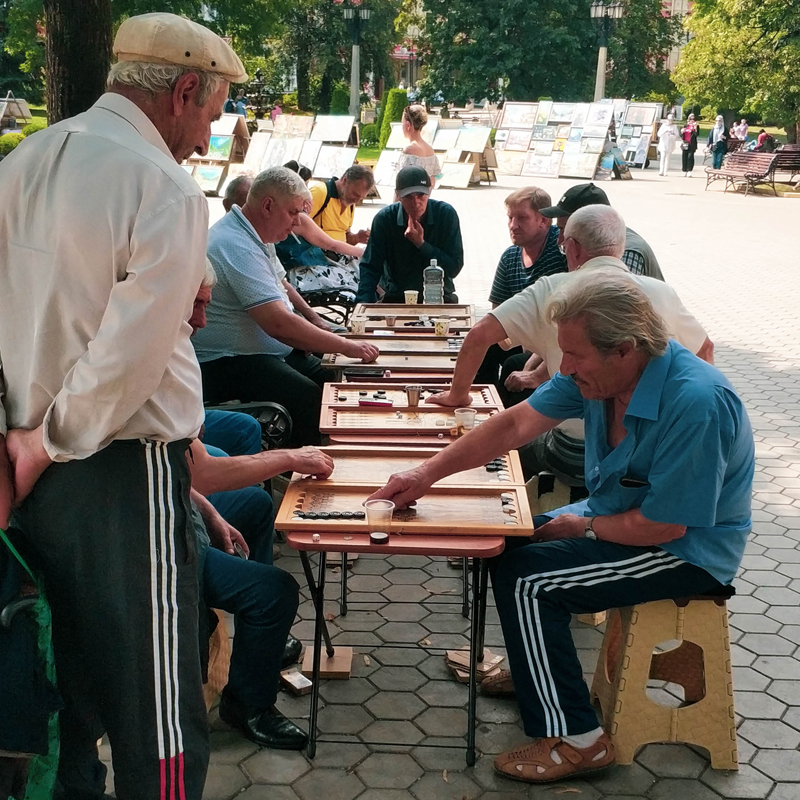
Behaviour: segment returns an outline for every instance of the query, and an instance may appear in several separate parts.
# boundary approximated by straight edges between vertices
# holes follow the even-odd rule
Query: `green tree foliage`
[[[0,136],[0,156],[6,156],[16,148],[25,137],[21,132],[10,132]]]
[[[337,82],[333,90],[330,106],[330,113],[336,115],[346,115],[349,111],[349,102],[350,94],[349,87],[343,82]]]
[[[43,71],[45,60],[45,49],[42,0],[0,0],[0,90],[5,94],[9,89],[18,95],[34,102],[40,102],[43,96]]]
[[[400,122],[405,107],[409,105],[408,96],[406,90],[396,89],[392,89],[383,97],[383,109],[381,117],[381,123],[379,145],[382,150],[385,146],[391,134],[391,122]]]
[[[673,79],[690,103],[726,109],[776,122],[786,128],[790,141],[795,141],[800,120],[800,16],[796,2],[781,0],[700,0],[686,24],[693,37],[686,46]]]

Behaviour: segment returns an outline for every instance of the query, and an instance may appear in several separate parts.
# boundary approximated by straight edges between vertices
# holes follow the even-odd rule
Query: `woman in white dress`
[[[667,176],[669,164],[669,158],[673,152],[680,135],[677,127],[674,122],[674,115],[670,113],[667,117],[666,121],[661,124],[658,131],[658,141],[657,148],[660,158],[660,175]]]
[[[425,107],[417,104],[405,107],[402,118],[402,127],[404,136],[409,140],[409,144],[404,148],[397,162],[396,168],[397,172],[405,166],[418,166],[424,169],[430,175],[434,187],[436,176],[440,174],[441,168],[439,161],[431,145],[424,141],[422,137],[422,130],[428,119]]]

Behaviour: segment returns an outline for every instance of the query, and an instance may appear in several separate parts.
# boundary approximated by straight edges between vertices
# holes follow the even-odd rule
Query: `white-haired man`
[[[209,236],[208,255],[216,271],[218,282],[207,314],[208,326],[197,333],[194,342],[203,375],[203,397],[213,404],[233,399],[245,401],[270,400],[285,406],[291,414],[293,423],[292,445],[319,444],[319,418],[321,403],[321,388],[327,376],[317,357],[308,353],[341,353],[367,363],[375,360],[380,352],[373,345],[349,340],[322,329],[294,313],[291,293],[296,291],[278,278],[271,261],[275,258],[273,243],[285,239],[296,226],[311,193],[299,175],[283,167],[272,167],[255,177],[243,208],[235,207],[212,227]]]
[[[89,111],[30,137],[0,164],[0,351],[4,372],[5,410],[0,419],[14,473],[17,510],[12,521],[22,545],[42,570],[52,606],[56,667],[62,700],[59,780],[67,798],[103,798],[106,772],[97,758],[97,738],[107,730],[114,760],[116,795],[121,800],[202,797],[209,751],[198,647],[196,558],[190,519],[190,476],[184,453],[203,420],[200,371],[191,346],[188,319],[204,272],[208,211],[203,193],[178,163],[194,152],[207,153],[211,122],[220,115],[230,82],[247,80],[240,60],[224,41],[204,27],[168,13],[127,18],[117,32],[107,91]],[[5,528],[9,508],[2,507],[0,522]]]
[[[674,289],[662,281],[644,276],[630,274],[621,258],[625,245],[626,227],[619,213],[609,206],[597,204],[583,207],[570,216],[565,229],[564,247],[569,272],[546,276],[494,309],[468,333],[459,355],[450,391],[429,398],[429,402],[458,407],[470,403],[468,388],[489,345],[508,339],[543,358],[538,381],[543,383],[559,369],[561,353],[554,326],[548,321],[544,312],[554,291],[577,279],[573,273],[607,272],[627,277],[645,292],[663,318],[672,337],[702,358],[712,361],[713,347],[704,329],[683,305]],[[522,452],[526,475],[530,476],[546,468],[569,485],[582,485],[584,476],[583,428],[580,422],[571,420],[548,433]]]
[[[560,419],[579,418],[585,420],[588,499],[536,517],[533,541],[519,537],[506,540],[506,551],[495,559],[491,569],[496,603],[508,652],[511,675],[503,676],[508,690],[513,682],[526,734],[535,739],[495,758],[495,770],[512,779],[529,782],[548,782],[599,770],[614,762],[614,748],[595,715],[569,628],[571,615],[701,593],[725,594],[741,562],[751,522],[750,504],[754,469],[754,437],[742,402],[724,375],[670,338],[663,319],[636,283],[624,275],[590,271],[577,277],[553,297],[546,316],[556,324],[562,358],[559,372],[525,401],[495,416],[415,469],[395,476],[372,497],[392,499],[400,509],[414,502],[447,475],[481,465],[554,427]]]

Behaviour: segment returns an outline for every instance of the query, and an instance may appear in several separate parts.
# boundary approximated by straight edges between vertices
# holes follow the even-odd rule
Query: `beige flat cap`
[[[113,51],[119,61],[128,61],[178,65],[217,74],[232,83],[241,83],[247,81],[248,77],[241,61],[234,51],[224,40],[207,28],[181,16],[165,13],[150,13],[127,18],[119,28],[113,46]]]

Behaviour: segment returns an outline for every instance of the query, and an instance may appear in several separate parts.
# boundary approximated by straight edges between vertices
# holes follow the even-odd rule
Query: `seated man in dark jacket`
[[[458,216],[454,208],[446,202],[428,199],[431,192],[431,180],[426,171],[420,167],[410,166],[401,169],[396,178],[396,190],[399,201],[384,208],[374,218],[367,248],[361,261],[359,286],[356,301],[361,302],[377,302],[377,285],[383,275],[386,292],[382,300],[391,303],[404,303],[404,290],[417,290],[422,301],[423,271],[434,259],[444,272],[444,302],[453,303],[458,302],[453,281],[463,267],[463,247]]]

